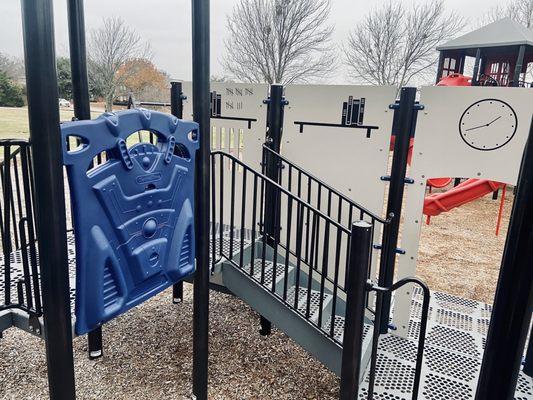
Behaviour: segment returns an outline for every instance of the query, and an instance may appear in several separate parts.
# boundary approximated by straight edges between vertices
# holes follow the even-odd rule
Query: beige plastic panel
[[[257,120],[251,124],[250,130],[246,121],[212,118],[210,134],[211,149],[224,151],[236,157],[256,170],[261,170],[260,163],[266,128],[266,106],[262,101],[268,97],[268,85],[211,82],[211,91],[221,95],[221,115],[225,117],[253,118]],[[231,219],[231,203],[234,202],[234,222],[236,227],[240,227],[241,221],[243,174],[242,168],[235,168],[235,193],[231,193],[232,164],[226,159],[225,164],[221,168],[225,168],[223,194],[224,213],[223,222],[229,226]],[[192,82],[183,82],[183,91],[187,99],[184,103],[184,118],[192,118]],[[252,177],[248,173],[246,200],[248,207],[245,211],[245,226],[251,229],[251,217]],[[219,163],[217,157],[215,171],[217,178],[216,194],[220,194]],[[220,196],[216,197],[216,222],[220,221],[219,208]]]
[[[283,136],[282,154],[288,158],[311,172],[355,201],[365,206],[378,215],[382,215],[385,183],[379,178],[387,173],[388,153],[393,113],[388,107],[395,99],[397,89],[393,87],[317,85],[291,85],[286,88],[286,97],[290,103],[285,110],[285,120]],[[343,102],[348,101],[349,96],[358,99],[365,98],[364,124],[379,126],[378,130],[373,130],[370,138],[366,138],[366,130],[360,129],[329,127],[305,126],[302,134],[294,121],[320,122],[341,124]]]
[[[390,137],[394,112],[388,106],[394,102],[397,89],[393,87],[310,85],[291,85],[286,87],[285,95],[290,104],[285,109],[283,138],[281,152],[284,156],[378,216],[382,217],[386,183],[379,178],[387,174]],[[361,124],[377,126],[378,130],[372,130],[368,139],[366,129],[304,125],[302,134],[299,126],[294,122],[311,122],[341,124],[344,101],[348,102],[350,96],[355,100],[364,99],[364,116]],[[329,261],[328,278],[333,280],[335,272],[333,259],[335,258],[337,243],[335,237],[336,231],[332,230],[328,249]],[[339,260],[339,282],[343,286],[347,253],[343,235]],[[334,200],[329,208],[330,214],[336,221],[338,214],[338,202]],[[328,199],[324,190],[321,197],[321,210],[326,214],[328,209]],[[372,259],[372,272],[377,269],[380,252],[375,249]],[[380,244],[381,224],[376,225],[374,244]],[[316,205],[318,188],[314,185],[311,190],[311,203]],[[321,239],[317,259],[321,260],[324,253],[323,241]],[[307,200],[308,196],[306,181],[302,185],[302,197]],[[347,209],[343,207],[343,225],[347,226]],[[324,237],[324,222],[321,223],[319,237]],[[287,182],[287,169],[283,169],[283,180]],[[356,210],[353,216],[354,221],[361,217]],[[305,220],[306,233],[309,225]],[[282,221],[286,217],[283,212]],[[296,181],[295,174],[292,182]],[[305,236],[304,247],[307,241]]]
[[[426,108],[419,113],[414,146],[412,167],[408,173],[416,182],[407,186],[401,247],[406,250],[406,255],[398,255],[397,279],[416,274],[416,268],[421,226],[423,222],[422,214],[427,178],[447,177],[481,178],[516,185],[522,154],[529,131],[532,115],[533,91],[519,88],[456,87],[422,87],[420,101]],[[396,295],[394,321],[402,335],[406,333],[411,294],[411,290],[402,290]],[[514,126],[515,117],[511,114],[515,114],[518,125]]]

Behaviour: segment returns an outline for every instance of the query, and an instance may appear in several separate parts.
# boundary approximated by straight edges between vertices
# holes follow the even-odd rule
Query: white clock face
[[[516,133],[518,122],[516,114],[510,105],[500,100],[494,99],[484,99],[473,104],[465,110],[460,119],[459,124],[460,135],[467,145],[475,149],[483,151],[488,151],[500,148],[508,143]]]

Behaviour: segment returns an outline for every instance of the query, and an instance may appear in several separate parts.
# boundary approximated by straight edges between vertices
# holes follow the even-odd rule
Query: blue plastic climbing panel
[[[179,281],[194,271],[194,177],[195,155],[198,145],[198,127],[196,123],[183,121],[167,114],[140,109],[104,114],[96,120],[70,122],[62,125],[63,157],[69,180],[76,244],[76,333],[81,336]],[[152,132],[157,138],[157,144],[139,143],[129,147],[127,141],[129,136],[141,130]],[[75,136],[81,144],[76,149],[68,150],[66,141]],[[100,154],[104,154],[104,164],[93,166],[93,159]]]

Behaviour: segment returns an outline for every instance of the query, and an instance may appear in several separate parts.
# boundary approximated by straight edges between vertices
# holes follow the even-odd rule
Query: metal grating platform
[[[67,247],[70,283],[70,302],[72,315],[74,314],[75,306],[76,282],[76,256],[75,239],[73,231],[67,231]],[[17,301],[17,282],[24,279],[21,249],[10,253],[10,268],[11,280],[10,284],[12,301]],[[4,284],[5,280],[4,273],[4,256],[0,254],[0,282],[0,299],[4,299]],[[223,230],[223,248],[225,253],[229,254],[230,250],[230,230],[225,224]],[[238,254],[240,247],[241,229],[234,229],[233,253]],[[245,230],[241,233],[244,238],[243,245],[247,246],[251,244],[251,230]],[[217,234],[216,249],[218,255],[219,240]],[[39,263],[38,249],[36,246],[37,256],[37,263]],[[215,229],[219,230],[218,223]]]
[[[474,398],[492,307],[487,304],[450,295],[445,293],[432,292],[431,311],[429,317],[421,385],[419,400],[470,400]],[[410,394],[414,372],[418,334],[420,327],[420,314],[422,299],[420,290],[416,289],[413,295],[411,313],[407,339],[391,334],[381,337],[378,354],[375,393],[374,400],[411,400]],[[515,400],[533,400],[533,379],[520,372]],[[368,388],[364,388],[360,394],[360,399],[366,399]],[[367,376],[364,382],[369,382]]]
[[[76,266],[75,240],[73,232],[69,231],[67,234],[67,247],[70,282],[70,304],[72,313],[74,313],[75,299],[75,288],[76,282],[75,278]],[[10,261],[10,265],[11,279],[10,284],[12,301],[17,301],[17,282],[24,279],[21,249],[11,252]],[[5,291],[4,286],[5,278],[3,273],[4,269],[4,259],[3,255],[0,255],[0,271],[3,271],[0,275],[0,298],[4,299],[4,293]],[[37,256],[37,262],[39,261],[38,248],[36,248]]]

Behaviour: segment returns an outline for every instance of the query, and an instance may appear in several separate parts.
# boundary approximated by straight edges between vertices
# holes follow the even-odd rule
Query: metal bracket
[[[287,100],[283,97],[281,101],[281,105],[284,106],[286,106],[290,104],[288,100]],[[270,104],[270,102],[271,100],[269,96],[268,98],[263,100],[263,104]]]
[[[424,110],[425,108],[425,106],[424,105],[419,103],[415,103],[413,107],[413,109],[417,111]],[[400,106],[399,102],[397,103],[391,104],[389,105],[389,109],[394,110],[396,110],[400,108]]]
[[[404,183],[407,184],[414,184],[415,182],[416,181],[412,178],[410,178],[406,177],[405,179],[404,177]],[[380,176],[380,180],[389,182],[391,181],[391,177],[390,175]]]
[[[400,254],[402,255],[406,254],[406,250],[405,250],[401,248],[396,248],[395,250],[396,254]],[[381,250],[382,249],[382,245],[380,244],[375,244],[374,243],[373,248],[377,250]]]
[[[30,331],[34,333],[39,336],[43,335],[42,334],[42,328],[40,323],[39,318],[35,313],[31,312],[29,314],[29,320],[28,322]]]

